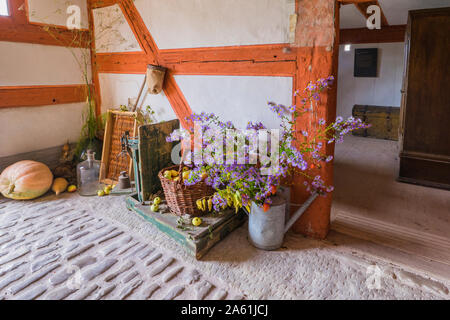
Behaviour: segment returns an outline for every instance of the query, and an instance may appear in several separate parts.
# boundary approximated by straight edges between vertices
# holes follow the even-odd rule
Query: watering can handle
[[[301,216],[312,203],[317,197],[318,195],[317,193],[313,193],[301,206],[286,223],[284,231],[285,234],[292,226]]]

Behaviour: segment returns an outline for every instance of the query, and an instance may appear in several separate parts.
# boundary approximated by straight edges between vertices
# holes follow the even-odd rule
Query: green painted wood
[[[181,226],[179,222],[180,217],[171,213],[164,201],[160,205],[160,211],[155,213],[151,211],[149,206],[141,203],[138,198],[137,194],[126,198],[127,208],[140,216],[173,239],[181,245],[192,255],[199,259],[205,255],[208,250],[234,230],[245,222],[246,215],[242,209],[237,214],[232,210],[226,210],[220,213],[210,213],[201,217],[203,221],[202,225],[196,227],[191,224],[191,220],[188,216],[182,217],[184,222]]]
[[[138,160],[140,190],[142,198],[141,201],[147,201],[151,195],[161,189],[161,185],[158,176],[159,171],[168,166],[173,165],[171,158],[171,151],[178,142],[167,142],[165,138],[176,129],[180,128],[180,122],[176,119],[170,121],[140,126],[138,129],[138,153],[135,155]]]

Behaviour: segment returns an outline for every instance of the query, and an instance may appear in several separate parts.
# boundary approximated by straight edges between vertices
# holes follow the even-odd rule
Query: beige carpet
[[[450,191],[403,183],[396,181],[399,166],[397,142],[384,140],[347,136],[343,144],[336,146],[335,165],[335,188],[332,211],[332,228],[342,233],[350,234],[355,237],[362,238],[424,258],[446,264],[450,271]]]

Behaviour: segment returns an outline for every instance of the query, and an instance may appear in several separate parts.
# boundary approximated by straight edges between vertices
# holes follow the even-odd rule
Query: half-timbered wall
[[[133,3],[159,49],[170,54],[171,50],[206,47],[234,47],[244,45],[280,44],[289,42],[289,16],[295,13],[295,0],[252,0],[244,1],[232,0],[228,1],[208,0],[172,0],[168,1],[146,0],[138,0]],[[267,101],[275,101],[286,104],[292,104],[293,77],[267,76],[254,76],[244,68],[241,72],[236,70],[237,75],[228,75],[227,70],[221,70],[222,66],[216,64],[211,71],[212,75],[205,75],[192,69],[174,76],[175,80],[193,112],[213,112],[244,127],[245,121],[260,120],[272,127],[279,124],[267,108]],[[113,32],[109,39],[102,38],[96,42],[96,49],[98,53],[130,52],[140,50],[136,40],[129,26],[124,24],[125,18],[119,6],[117,4],[94,10],[95,31],[111,25]],[[102,111],[128,103],[128,98],[133,98],[137,96],[143,76],[127,73],[126,66],[120,74],[115,72],[101,72],[104,68],[99,61]],[[144,105],[150,105],[156,112],[156,117],[162,121],[176,116],[165,93],[155,96],[147,95]],[[238,52],[235,60],[241,59]]]
[[[158,112],[157,117],[159,121],[177,116],[184,126],[185,117],[194,112],[206,111],[215,113],[242,126],[248,121],[263,121],[270,127],[278,126],[276,118],[267,108],[267,102],[271,100],[285,104],[300,103],[300,98],[293,95],[296,89],[303,88],[311,81],[337,73],[337,58],[339,38],[339,7],[336,0],[227,0],[169,0],[165,1],[149,0],[93,0],[88,2],[93,10],[91,27],[97,35],[104,28],[111,30],[116,43],[112,45],[96,38],[94,62],[94,82],[98,101],[102,102],[98,113],[121,104],[128,104],[128,98],[136,98],[147,64],[158,64],[168,68],[164,90],[159,96],[147,96],[145,102]],[[315,202],[294,227],[295,231],[321,238],[325,237],[329,229],[331,195]],[[334,120],[336,108],[336,88],[325,94],[319,107],[319,115],[328,123]],[[293,188],[293,202],[300,203],[307,198],[307,192],[302,188]],[[317,170],[328,184],[332,184],[332,164]],[[307,118],[297,122],[299,128],[306,128],[310,122]],[[328,154],[333,154],[333,146],[326,146],[324,151]],[[136,51],[136,41],[140,46]],[[134,36],[130,38],[130,29]]]
[[[46,36],[46,32],[42,28],[44,24],[59,25],[64,29],[67,17],[66,10],[68,3],[78,4],[82,9],[82,27],[88,27],[87,19],[86,0],[31,0],[26,1],[9,0],[10,11],[18,19],[11,21],[12,17],[1,17],[0,24],[0,157],[33,151],[61,145],[68,141],[74,142],[79,138],[82,121],[82,114],[86,106],[82,97],[84,90],[81,70],[69,49],[56,42],[52,44],[53,39]],[[87,49],[73,48],[73,53],[79,57],[82,49],[88,53]],[[65,103],[76,99],[77,102]],[[16,31],[16,35],[10,34]],[[29,14],[25,15],[28,10]]]

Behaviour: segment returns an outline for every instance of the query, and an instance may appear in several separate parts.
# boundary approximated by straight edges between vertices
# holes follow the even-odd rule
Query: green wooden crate
[[[196,227],[191,224],[191,218],[187,216],[181,217],[184,223],[180,224],[180,217],[170,212],[164,200],[160,205],[160,212],[152,212],[148,203],[141,203],[138,198],[137,194],[126,198],[126,204],[128,209],[142,217],[146,221],[150,223],[184,247],[190,254],[199,259],[205,255],[208,250],[245,222],[246,216],[245,212],[241,209],[237,214],[232,208],[219,213],[209,213],[201,217],[203,222],[200,226]]]
[[[166,167],[173,165],[171,158],[171,153],[177,142],[167,142],[166,137],[181,125],[177,119],[170,121],[147,125],[143,125],[138,128],[138,137],[126,137],[124,143],[132,157],[135,181],[135,187],[138,195],[139,201],[144,202],[149,200],[150,196],[161,190],[161,185],[158,176],[159,171]]]
[[[160,211],[155,213],[150,210],[150,197],[157,193],[163,193],[158,176],[159,171],[166,167],[173,165],[171,158],[172,151],[176,144],[167,142],[166,138],[171,132],[179,127],[179,120],[165,122],[140,126],[137,137],[126,137],[123,142],[132,156],[135,180],[136,193],[126,199],[127,208],[141,217],[180,244],[192,255],[199,259],[213,246],[245,221],[246,215],[243,210],[236,213],[231,209],[220,213],[210,213],[202,217],[203,223],[198,227],[193,226],[188,216],[182,217],[185,223],[180,225],[180,217],[170,212],[164,199],[160,205]]]

